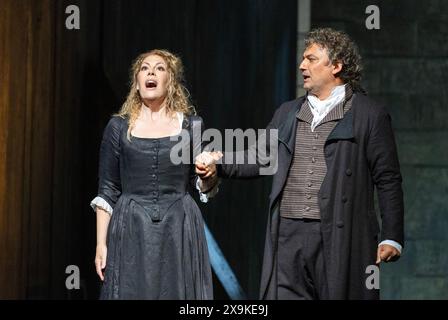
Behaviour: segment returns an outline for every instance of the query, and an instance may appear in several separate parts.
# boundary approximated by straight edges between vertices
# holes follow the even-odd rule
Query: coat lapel
[[[295,141],[295,135],[297,127],[297,120],[296,115],[300,110],[301,106],[303,103],[303,99],[299,99],[297,108],[293,108],[286,116],[286,118],[278,128],[278,138],[279,142],[283,144],[287,149],[290,154],[292,154],[294,149]]]
[[[343,118],[342,118],[331,132],[328,137],[326,143],[327,143],[332,140],[347,140],[352,139],[354,138],[353,129],[353,116],[352,109],[351,109],[346,112],[346,113]]]
[[[347,88],[346,93],[347,97],[348,97],[347,101],[343,105],[343,110],[340,110],[335,116],[341,115],[342,111],[343,117],[339,121],[335,127],[330,133],[326,141],[325,145],[327,145],[329,141],[334,140],[347,140],[354,139],[353,126],[353,107],[352,109],[353,104],[356,99],[356,95],[352,92],[351,88]]]

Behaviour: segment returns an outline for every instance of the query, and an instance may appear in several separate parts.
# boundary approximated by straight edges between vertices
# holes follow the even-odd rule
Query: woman
[[[190,104],[183,83],[183,66],[179,58],[165,50],[153,50],[139,56],[132,66],[130,92],[119,113],[111,118],[104,132],[100,150],[99,179],[99,193],[91,204],[97,215],[97,242],[95,262],[97,272],[103,283],[100,299],[212,299],[212,280],[201,212],[187,190],[190,183],[196,186],[193,161],[174,165],[170,158],[170,150],[177,143],[183,129],[191,130],[192,124],[203,119],[194,115],[194,109]],[[199,189],[213,191],[201,195],[201,201],[216,192],[216,177],[210,174],[196,184]]]

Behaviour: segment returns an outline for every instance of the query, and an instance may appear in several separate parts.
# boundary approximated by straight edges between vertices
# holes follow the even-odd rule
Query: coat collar
[[[298,116],[302,107],[304,104],[306,96],[302,96],[296,100],[295,106],[288,113],[284,121],[278,128],[278,138],[280,142],[284,144],[288,151],[292,154],[294,149],[296,131],[298,120]],[[354,138],[353,127],[353,112],[351,107],[357,95],[350,91],[348,96],[350,97],[343,106],[345,112],[344,116],[338,123],[327,138],[327,142],[331,140],[348,140]]]
[[[327,122],[338,120],[342,119],[344,115],[344,101],[342,101],[336,105],[322,120],[319,124],[318,126]],[[306,98],[305,100],[299,111],[296,116],[299,119],[306,122],[311,125],[311,124],[313,120],[313,116],[312,112],[310,108],[310,104]]]

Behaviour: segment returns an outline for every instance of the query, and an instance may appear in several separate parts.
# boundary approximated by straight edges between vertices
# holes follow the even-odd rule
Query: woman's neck
[[[159,119],[164,118],[169,116],[167,111],[166,106],[164,103],[155,105],[156,104],[152,104],[150,105],[142,102],[140,118],[143,120],[151,119],[152,121],[156,121]]]
[[[147,104],[143,103],[142,105],[142,109],[143,108],[149,112],[156,113],[163,113],[165,110],[165,105],[163,104]]]

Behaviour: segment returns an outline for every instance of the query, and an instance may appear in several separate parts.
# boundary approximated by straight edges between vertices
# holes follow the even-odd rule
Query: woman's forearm
[[[110,219],[110,214],[104,210],[98,207],[96,208],[97,222],[97,245],[106,245],[107,233],[109,223]]]

